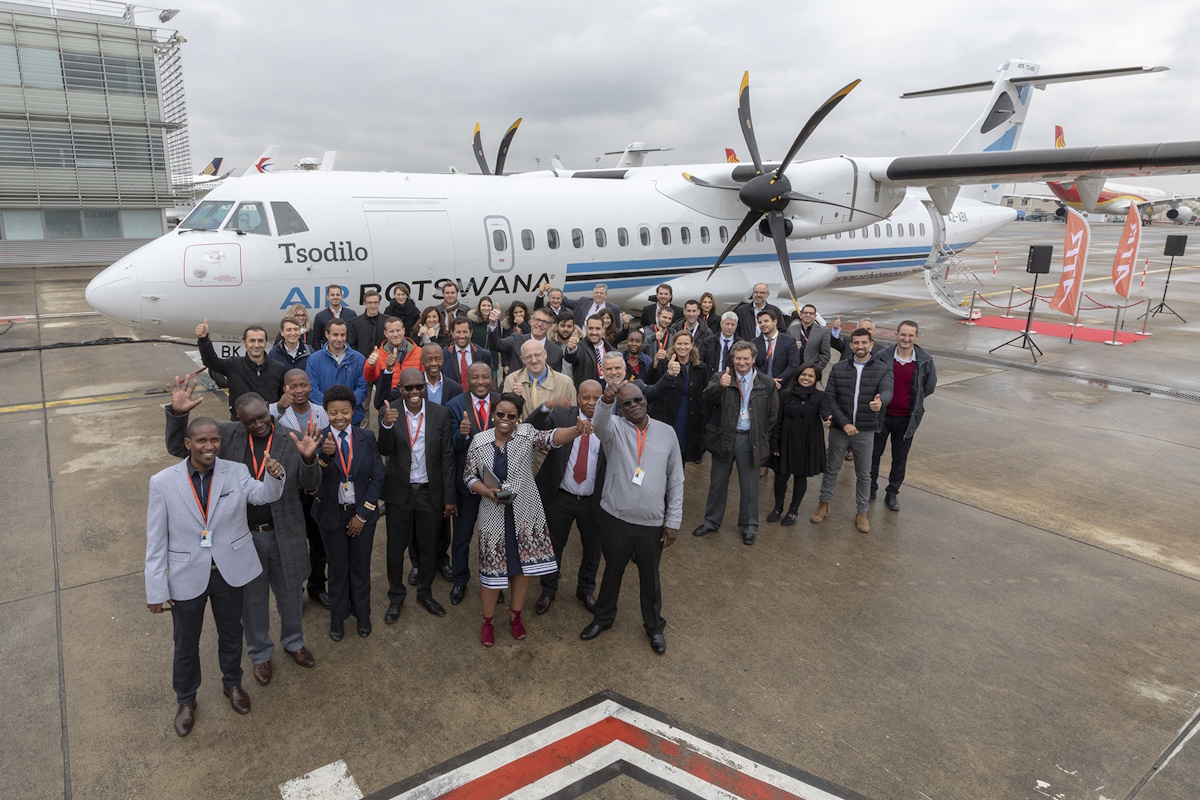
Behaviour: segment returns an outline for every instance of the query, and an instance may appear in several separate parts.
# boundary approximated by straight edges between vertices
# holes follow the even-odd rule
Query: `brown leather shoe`
[[[254,679],[262,686],[268,685],[273,676],[272,664],[270,660],[259,664],[255,664],[253,668]]]
[[[870,525],[866,513],[857,513],[855,519],[856,528],[860,532],[865,534],[870,532]]]
[[[810,518],[810,522],[815,523],[822,523],[829,514],[829,505],[825,502],[820,502]]]
[[[311,668],[315,666],[315,661],[310,651],[308,651],[306,647],[302,647],[297,650],[290,653],[296,664],[302,667]]]
[[[183,737],[187,736],[191,731],[194,725],[195,711],[196,704],[194,700],[191,703],[179,705],[174,720],[174,729],[178,736]]]
[[[232,709],[242,715],[250,713],[251,709],[250,698],[241,685],[233,687],[224,687],[224,695],[230,699]]]
[[[591,612],[595,610],[596,601],[593,595],[585,593],[582,589],[577,589],[576,596],[583,604],[587,611]]]

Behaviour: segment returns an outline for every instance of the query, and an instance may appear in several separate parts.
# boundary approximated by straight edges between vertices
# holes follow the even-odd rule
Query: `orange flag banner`
[[[1137,258],[1140,243],[1141,227],[1139,216],[1136,207],[1131,205],[1113,264],[1113,271],[1112,276],[1116,292],[1127,299],[1130,293],[1132,276]]]
[[[1064,246],[1064,264],[1061,280],[1049,305],[1054,310],[1075,317],[1079,306],[1087,252],[1090,236],[1090,228],[1085,218],[1074,209],[1067,209],[1067,227]]]

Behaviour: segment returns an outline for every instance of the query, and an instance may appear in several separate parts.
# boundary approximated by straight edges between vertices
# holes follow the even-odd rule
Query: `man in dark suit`
[[[572,311],[576,303],[564,297],[562,289],[550,285],[549,281],[544,281],[539,288],[539,292],[534,301],[534,310],[547,307],[555,320],[565,311]]]
[[[561,570],[563,554],[572,524],[578,527],[583,552],[577,579],[576,596],[589,611],[594,611],[596,582],[600,559],[600,533],[596,525],[597,513],[595,502],[601,496],[604,465],[598,437],[585,433],[570,445],[551,449],[535,477],[545,512],[556,560]],[[590,422],[602,392],[600,383],[588,379],[578,389],[578,405],[570,405],[566,398],[558,398],[543,405],[526,420],[538,430],[547,430],[574,425],[580,418]],[[535,612],[540,615],[548,610],[556,595],[561,571],[541,577],[541,594],[535,606]]]
[[[314,350],[319,350],[324,347],[327,338],[325,330],[329,322],[335,319],[341,319],[348,324],[357,314],[353,309],[343,305],[343,289],[337,285],[329,285],[326,290],[326,307],[316,314],[313,322],[312,343]]]
[[[597,314],[586,319],[585,334],[586,338],[580,342],[576,334],[568,341],[563,359],[572,365],[572,378],[577,389],[584,380],[600,380],[602,376],[601,360],[606,351],[616,352],[616,349],[605,344],[603,338],[603,324],[601,316]]]
[[[466,317],[457,318],[451,330],[452,344],[443,349],[444,363],[444,374],[465,388],[464,363],[468,368],[472,363],[481,362],[492,368],[492,356],[489,351],[472,343],[470,323]]]
[[[546,352],[546,365],[557,372],[562,372],[563,353],[562,348],[548,337],[554,318],[548,308],[535,309],[530,324],[531,334],[513,333],[504,337],[500,337],[498,325],[489,324],[488,347],[501,353],[502,362],[507,369],[508,375],[525,367],[521,354],[522,345],[527,341],[533,340],[543,344]],[[494,310],[492,315],[497,315],[499,310]]]
[[[586,328],[586,321],[606,308],[613,312],[617,326],[624,327],[624,320],[620,307],[607,301],[607,284],[596,284],[593,290],[592,299],[590,303],[582,299],[574,301],[573,312],[575,323],[578,328]]]
[[[712,341],[708,353],[704,354],[703,359],[710,369],[711,374],[715,375],[724,372],[726,368],[732,365],[730,358],[732,347],[735,343],[744,339],[738,334],[739,319],[736,313],[729,311],[722,315],[720,323],[720,331]]]
[[[454,518],[451,554],[453,584],[450,594],[451,604],[456,605],[462,602],[470,575],[468,563],[470,544],[479,510],[480,496],[468,491],[462,480],[467,452],[472,436],[492,426],[491,413],[499,399],[499,394],[493,391],[492,371],[490,366],[480,362],[469,366],[467,374],[467,392],[456,397],[447,404],[453,435],[455,462],[454,472],[457,498],[458,513]]]
[[[422,365],[425,372],[427,401],[446,407],[449,401],[463,393],[462,385],[444,375],[442,368],[444,360],[444,350],[436,344],[430,343],[422,347]],[[451,520],[446,519],[440,530],[435,547],[435,554],[437,561],[437,569],[445,580],[452,581],[453,575],[450,562]],[[409,550],[410,561],[413,565],[408,577],[410,585],[416,585],[420,557],[415,539],[410,541]],[[394,406],[398,407],[403,398],[397,388],[395,398],[389,398]]]
[[[311,570],[301,493],[317,490],[322,474],[316,458],[319,437],[314,430],[309,436],[293,431],[273,421],[267,403],[256,392],[243,393],[234,406],[240,422],[219,425],[225,458],[245,465],[256,480],[262,480],[266,453],[271,453],[284,467],[288,477],[281,497],[268,505],[250,505],[246,510],[247,522],[261,566],[261,573],[244,587],[243,624],[247,650],[254,665],[254,678],[265,687],[273,676],[272,658],[275,645],[270,636],[269,594],[273,591],[279,616],[282,647],[300,667],[314,667],[313,655],[306,649],[302,627],[303,585]],[[166,443],[170,455],[186,456],[185,432],[190,412],[204,400],[192,396],[196,383],[184,380],[174,383],[171,404],[166,410]]]
[[[795,339],[789,335],[778,331],[778,315],[773,310],[768,308],[759,313],[758,326],[762,332],[754,341],[758,352],[755,367],[768,377],[774,379],[776,389],[789,384],[799,372],[800,366],[799,350]]]
[[[766,308],[774,309],[778,319],[783,317],[781,310],[777,307],[767,302],[769,291],[767,284],[763,283],[754,284],[752,292],[752,303],[738,307],[736,311],[739,320],[738,331],[739,336],[743,339],[753,341],[760,333],[757,323],[759,313]]]
[[[660,284],[656,290],[656,302],[644,306],[641,316],[641,326],[646,327],[654,325],[659,316],[659,312],[665,309],[670,309],[673,313],[672,320],[677,321],[683,318],[683,309],[673,304],[673,288],[667,284]]]
[[[788,327],[787,333],[796,339],[800,354],[801,365],[815,365],[819,372],[823,372],[828,365],[831,355],[830,334],[825,327],[816,322],[817,310],[814,304],[808,303],[801,308],[799,319]]]
[[[455,463],[449,412],[442,406],[426,401],[424,376],[416,368],[407,368],[399,376],[403,402],[400,408],[386,404],[380,432],[380,453],[388,459],[382,497],[387,503],[387,561],[389,606],[383,620],[390,625],[398,619],[407,590],[404,585],[403,556],[411,539],[417,538],[419,557],[417,600],[431,615],[444,616],[446,610],[433,598],[431,589],[436,563],[435,548],[440,522],[456,513],[454,470]]]

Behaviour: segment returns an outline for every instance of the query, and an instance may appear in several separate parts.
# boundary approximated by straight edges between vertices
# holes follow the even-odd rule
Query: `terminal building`
[[[0,266],[107,265],[165,232],[166,209],[191,203],[191,168],[178,33],[155,25],[172,17],[173,12],[99,0],[0,0]]]

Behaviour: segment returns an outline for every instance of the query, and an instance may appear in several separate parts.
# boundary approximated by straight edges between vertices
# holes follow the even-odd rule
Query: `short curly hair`
[[[338,384],[330,387],[323,393],[322,405],[327,407],[329,403],[337,401],[345,401],[350,403],[353,408],[357,403],[357,399],[353,391],[347,386]]]

